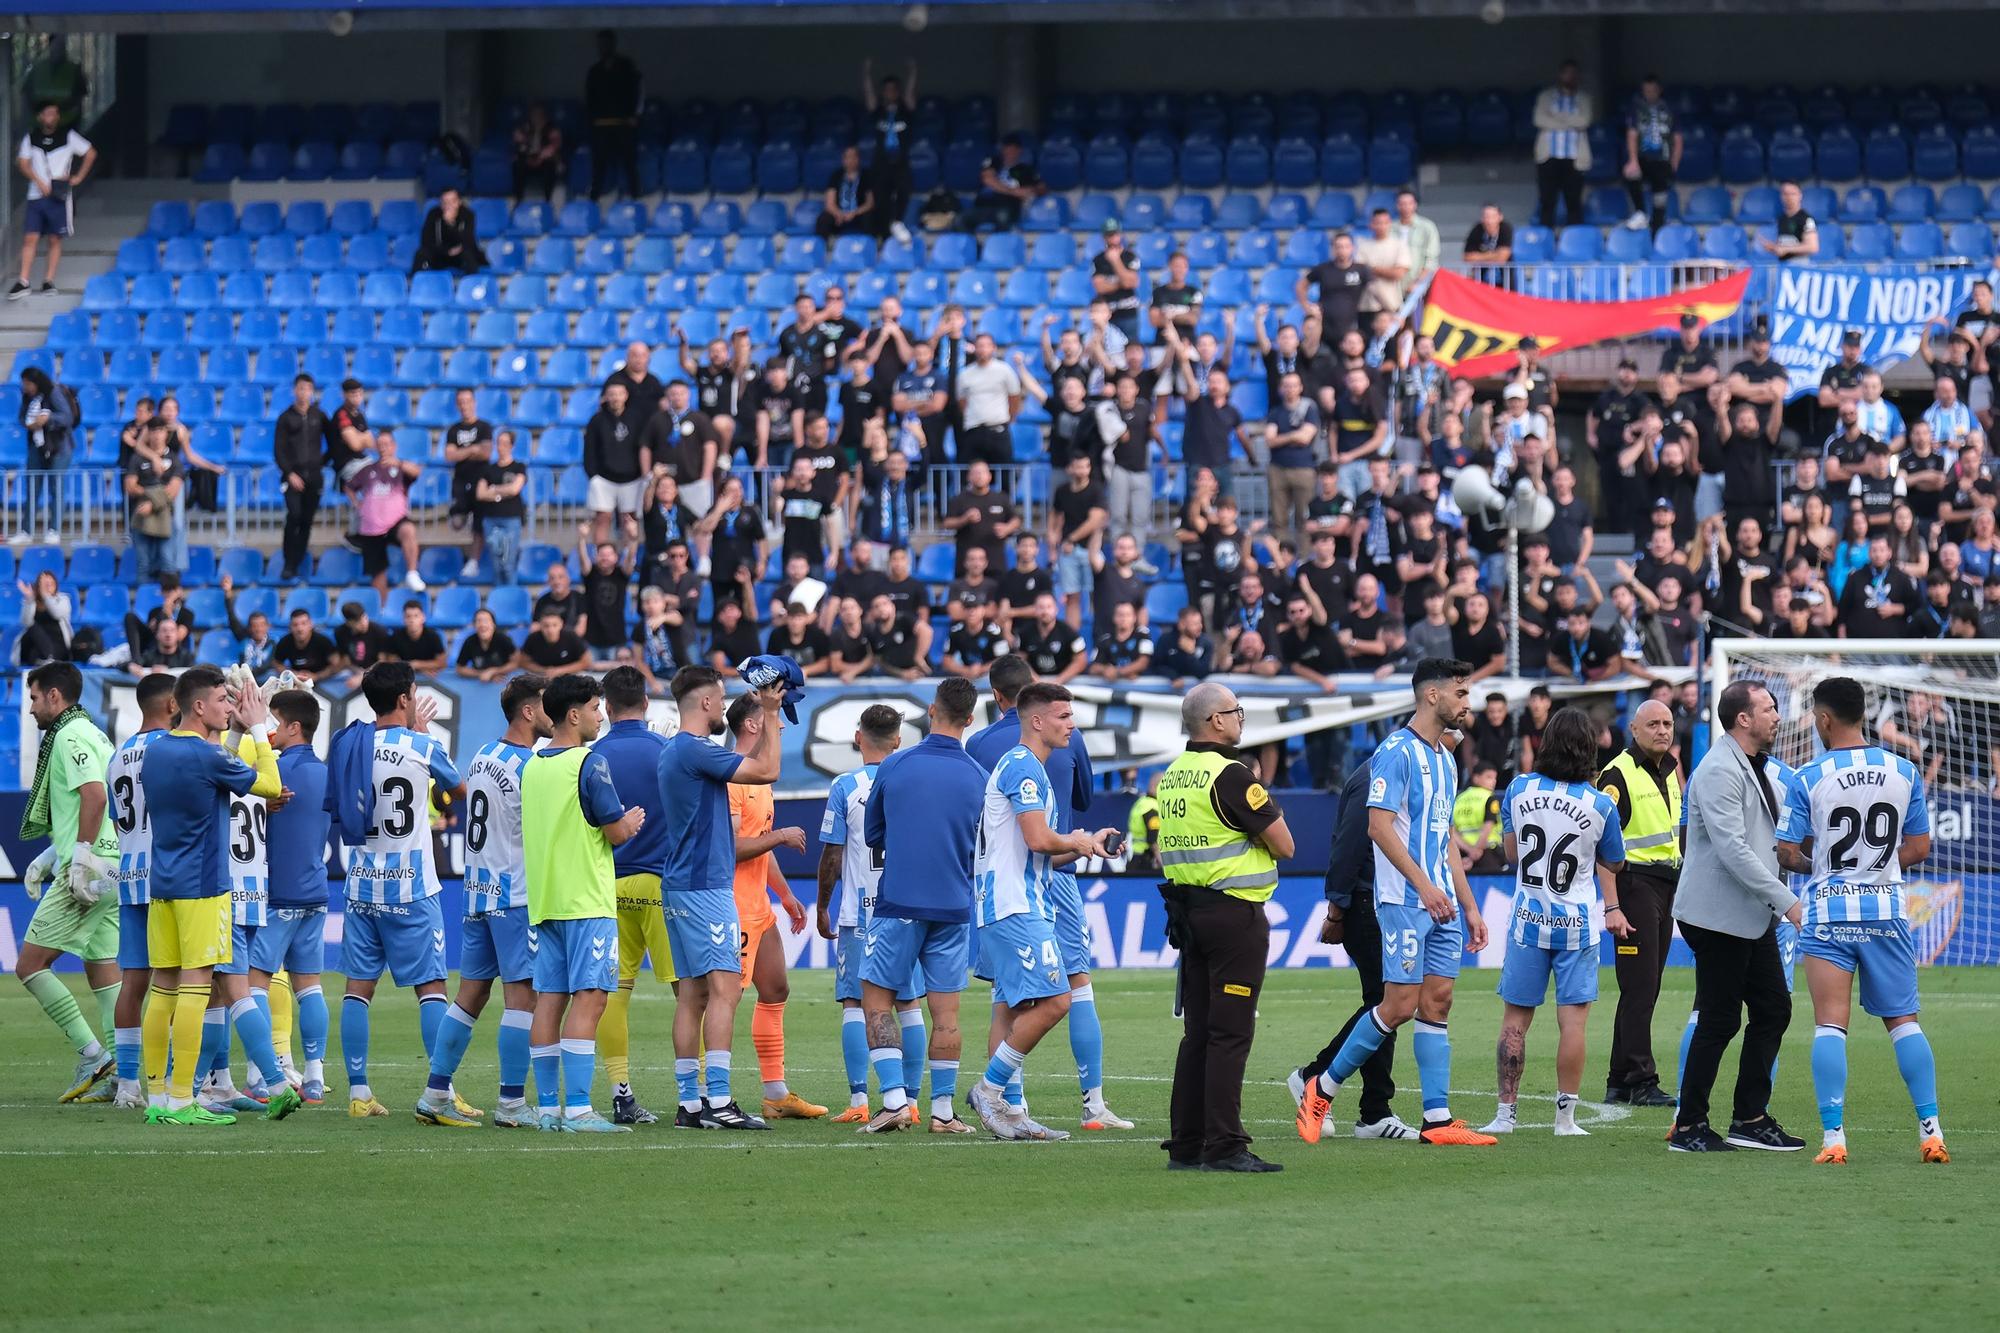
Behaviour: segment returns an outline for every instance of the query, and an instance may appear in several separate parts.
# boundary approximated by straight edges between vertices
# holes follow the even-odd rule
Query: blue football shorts
[[[1455,979],[1461,968],[1464,950],[1463,916],[1442,923],[1434,921],[1421,905],[1378,904],[1375,909],[1381,930],[1383,955],[1383,977],[1385,984],[1418,984],[1426,975]]]
[[[1056,939],[1054,923],[1034,912],[1023,912],[1005,917],[980,929],[982,972],[992,979],[995,1001],[1009,1006],[1066,993],[1069,986]]]
[[[150,968],[147,926],[148,916],[148,904],[120,904],[118,911],[118,941],[117,964],[123,970],[144,970]]]
[[[1556,1004],[1561,1005],[1589,1004],[1598,997],[1597,952],[1595,948],[1559,949],[1517,943],[1509,940],[1497,989],[1498,995],[1505,1003],[1527,1008],[1538,1008],[1546,998],[1550,976],[1554,974]]]
[[[214,971],[216,975],[247,976],[254,942],[261,932],[262,927],[250,926],[237,922],[232,925],[232,944],[230,960],[215,964]]]
[[[587,990],[614,991],[618,986],[618,938],[616,917],[547,920],[534,925],[533,978],[535,990],[541,994],[572,994]]]
[[[459,972],[463,980],[501,980],[504,984],[530,981],[535,973],[535,946],[527,918],[528,908],[521,906],[466,915],[462,922],[462,941]]]
[[[446,979],[445,934],[441,898],[435,895],[412,902],[388,904],[348,901],[345,908],[341,970],[350,978],[378,980],[386,969],[397,986],[410,987]]]
[[[273,907],[269,909],[267,923],[256,930],[250,946],[249,962],[252,969],[274,975],[281,972],[299,975],[316,975],[324,970],[326,909],[322,906],[307,907]]]
[[[867,929],[859,926],[837,928],[833,954],[836,1001],[860,1001],[864,960],[867,948]],[[925,994],[921,971],[913,968],[904,985],[896,989],[896,1000],[905,1001],[919,998]]]
[[[697,978],[716,971],[741,975],[741,930],[733,889],[663,890],[662,900],[675,976],[682,979]]]
[[[1865,1012],[1880,1019],[1916,1014],[1920,1011],[1914,944],[1906,921],[1820,923],[1800,933],[1798,948],[1807,957],[1818,958],[1858,977],[1860,1003]]]
[[[900,992],[920,978],[923,993],[954,993],[966,989],[972,936],[971,923],[932,922],[877,916],[866,931],[861,968],[862,981]]]

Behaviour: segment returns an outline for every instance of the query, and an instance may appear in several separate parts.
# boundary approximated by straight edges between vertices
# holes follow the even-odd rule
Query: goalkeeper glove
[[[73,899],[82,906],[89,907],[100,901],[115,885],[112,868],[97,856],[89,843],[78,842],[73,848],[68,873],[68,889]]]
[[[52,878],[57,858],[55,847],[51,845],[31,861],[23,875],[23,886],[29,901],[39,901],[46,886]]]

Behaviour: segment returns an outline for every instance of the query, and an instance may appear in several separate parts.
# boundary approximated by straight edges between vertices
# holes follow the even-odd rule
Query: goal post
[[[1731,682],[1753,679],[1771,689],[1781,720],[1773,755],[1793,769],[1811,761],[1821,750],[1811,715],[1812,688],[1819,680],[1844,675],[1862,682],[1868,698],[1864,731],[1869,741],[1915,762],[1924,784],[1932,825],[1932,854],[1908,871],[1907,904],[1919,961],[1928,964],[2000,964],[2000,744],[2000,645],[1991,639],[1803,640],[1720,638],[1711,643],[1712,703]]]

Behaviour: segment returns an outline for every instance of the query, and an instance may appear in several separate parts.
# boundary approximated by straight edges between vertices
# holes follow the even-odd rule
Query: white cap
[[[1503,392],[1503,398],[1508,399],[1520,398],[1525,399],[1530,395],[1527,386],[1517,382],[1508,384]]]

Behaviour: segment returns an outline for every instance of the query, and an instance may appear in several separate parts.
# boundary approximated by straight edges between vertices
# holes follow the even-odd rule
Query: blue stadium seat
[[[1982,216],[1985,203],[1984,195],[1976,185],[1961,183],[1945,187],[1939,196],[1934,218],[1941,223],[1952,224],[1974,221]]]
[[[1947,251],[1952,257],[1981,262],[1989,261],[1994,255],[1993,231],[1984,223],[1967,221],[1953,224],[1947,239]]]
[[[374,228],[373,207],[367,200],[342,200],[334,204],[328,216],[330,229],[342,237],[353,237]]]
[[[1839,214],[1840,221],[1847,223],[1875,222],[1886,214],[1888,207],[1884,192],[1877,186],[1859,186],[1848,189],[1842,197]]]
[[[237,229],[237,218],[234,206],[226,200],[203,200],[196,205],[193,213],[192,228],[193,233],[198,239],[211,240],[219,236],[235,233]]]
[[[537,358],[530,350],[508,347],[494,353],[487,379],[489,384],[503,388],[524,388],[534,383],[537,372]]]
[[[1956,178],[1960,171],[1957,141],[1946,127],[1936,126],[1919,134],[1912,145],[1911,156],[1911,171],[1919,180],[1942,181]]]
[[[1807,179],[1813,175],[1813,149],[1801,126],[1790,129],[1773,134],[1767,146],[1767,169],[1770,175],[1782,179]]]
[[[1689,193],[1681,214],[1683,221],[1691,224],[1704,225],[1730,220],[1732,212],[1732,203],[1729,191],[1722,186],[1703,186],[1695,189]]]
[[[1749,251],[1747,236],[1743,228],[1733,223],[1726,223],[1709,228],[1703,238],[1702,253],[1706,258],[1736,262],[1740,262],[1748,257]]]
[[[422,388],[439,384],[443,368],[440,354],[435,348],[414,348],[402,352],[389,382],[399,387]]]
[[[338,588],[358,581],[363,577],[360,553],[344,546],[333,546],[322,551],[315,557],[310,574],[311,585],[321,588]]]
[[[412,308],[407,307],[384,313],[380,335],[384,340],[397,343],[418,342],[433,348],[449,348],[459,346],[467,340],[467,313],[459,310],[439,310],[423,316]],[[419,320],[418,330],[413,338],[404,332],[410,320]]]
[[[1989,123],[1968,128],[1962,142],[1962,165],[1965,176],[1980,180],[1989,180],[2000,176],[2000,130]]]
[[[1391,135],[1377,134],[1368,145],[1368,180],[1378,186],[1395,186],[1410,182],[1414,176],[1414,154],[1408,141]]]
[[[469,625],[475,612],[480,608],[479,590],[471,586],[446,586],[441,589],[434,600],[428,622],[441,630],[456,630]],[[462,554],[454,549],[446,549],[442,552],[454,563],[449,576],[455,578],[459,571],[457,567],[462,561]]]
[[[1845,125],[1839,125],[1822,130],[1816,140],[1816,174],[1822,181],[1840,183],[1855,180],[1862,175],[1862,147]]]
[[[1929,221],[1936,209],[1936,200],[1930,186],[1912,184],[1898,187],[1891,196],[1885,220],[1893,224],[1905,224]]]
[[[1941,256],[1944,251],[1943,235],[1935,223],[1924,221],[1903,226],[1898,235],[1894,256],[1899,260],[1909,262],[1928,262]]]
[[[194,345],[161,348],[159,353],[155,375],[162,384],[193,383],[201,378],[201,349]],[[241,353],[245,349],[235,349]]]
[[[1769,185],[1759,185],[1743,191],[1734,213],[1736,220],[1752,226],[1774,222],[1780,210],[1781,203],[1777,189]]]
[[[407,305],[422,311],[434,311],[446,309],[454,304],[455,297],[452,274],[443,271],[429,270],[415,273],[410,276],[407,293]]]
[[[1326,185],[1339,188],[1349,188],[1361,185],[1367,177],[1367,157],[1361,144],[1347,134],[1332,134],[1323,141],[1319,149],[1320,179]]]
[[[1225,156],[1225,179],[1231,189],[1262,189],[1271,183],[1272,161],[1270,149],[1264,141],[1253,136],[1238,136],[1229,143]]]
[[[404,273],[379,269],[366,274],[362,285],[361,302],[366,307],[379,310],[403,306],[407,301],[408,283]]]
[[[1880,222],[1864,222],[1849,227],[1847,235],[1847,256],[1858,262],[1879,262],[1889,258],[1895,247],[1894,233],[1887,224]]]
[[[1719,149],[1719,171],[1721,179],[1725,184],[1743,184],[1766,179],[1767,173],[1763,146],[1749,126],[1739,126],[1724,136]]]
[[[1561,261],[1576,263],[1595,263],[1603,257],[1603,238],[1601,233],[1592,226],[1564,227],[1558,238],[1556,256]]]
[[[1261,203],[1255,196],[1239,193],[1232,193],[1224,196],[1217,207],[1213,224],[1226,230],[1243,230],[1256,226],[1261,214]]]
[[[1258,229],[1241,232],[1235,236],[1230,259],[1234,265],[1246,268],[1261,268],[1276,261],[1276,239],[1271,232]],[[1295,236],[1316,237],[1318,233],[1294,233]]]
[[[1871,131],[1864,143],[1863,161],[1865,176],[1876,181],[1892,181],[1907,178],[1911,173],[1911,157],[1909,144],[1902,134],[1893,128],[1884,127]]]
[[[1617,263],[1633,264],[1650,262],[1654,257],[1652,239],[1647,230],[1618,227],[1610,231],[1604,249],[1604,258]]]
[[[522,391],[514,407],[513,420],[521,426],[537,430],[553,426],[560,417],[561,401],[553,388],[538,387]],[[544,431],[544,438],[550,432]]]
[[[215,238],[210,244],[207,257],[207,266],[211,271],[224,272],[252,267],[252,242],[247,236],[238,233]],[[176,243],[168,242],[170,249]]]

